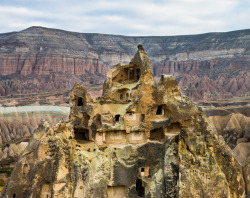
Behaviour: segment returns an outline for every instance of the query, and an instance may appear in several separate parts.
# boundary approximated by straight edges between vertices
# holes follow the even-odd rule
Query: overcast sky
[[[250,28],[250,0],[95,0],[16,0],[0,0],[0,33],[22,30],[31,26],[41,26],[78,32],[116,34],[125,35],[154,35],[159,36],[194,34],[210,32],[222,32]]]

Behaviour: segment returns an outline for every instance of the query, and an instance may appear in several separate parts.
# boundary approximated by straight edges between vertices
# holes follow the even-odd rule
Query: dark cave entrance
[[[77,106],[83,106],[83,98],[81,97],[80,96],[77,100]]]
[[[75,139],[78,140],[84,140],[89,141],[89,130],[84,128],[76,128],[74,129]]]
[[[115,116],[115,122],[119,122],[120,120],[120,115],[118,114],[116,115]]]
[[[150,131],[150,138],[148,139],[152,140],[163,141],[165,137],[164,130],[163,128],[156,128],[158,129],[154,129]]]
[[[144,197],[145,193],[145,188],[143,186],[142,180],[141,179],[137,179],[136,184],[136,189],[138,197]]]
[[[162,106],[158,106],[156,113],[156,115],[162,115]]]

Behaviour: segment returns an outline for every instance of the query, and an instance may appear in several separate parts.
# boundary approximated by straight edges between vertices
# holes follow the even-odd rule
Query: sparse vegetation
[[[8,178],[10,176],[12,171],[13,171],[14,168],[8,168],[10,169],[0,170],[0,173],[5,173]],[[1,179],[0,181],[1,183]]]

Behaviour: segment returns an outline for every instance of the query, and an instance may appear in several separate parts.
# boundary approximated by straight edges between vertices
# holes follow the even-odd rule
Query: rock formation
[[[211,33],[199,35],[181,36],[130,37],[126,36],[95,34],[83,34],[39,27],[32,27],[22,31],[4,34],[0,34],[0,95],[4,96],[12,94],[29,93],[62,89],[72,87],[75,81],[81,84],[91,84],[102,83],[109,68],[111,66],[120,62],[129,62],[135,52],[134,46],[140,43],[145,43],[144,46],[152,62],[152,66],[154,74],[159,77],[163,74],[170,74],[176,76],[180,87],[183,93],[197,101],[227,98],[235,96],[242,96],[249,95],[249,75],[250,55],[249,46],[250,30],[245,30],[223,33]]]
[[[247,192],[250,191],[250,150],[250,122],[248,105],[247,101],[234,101],[232,105],[229,101],[225,102],[222,101],[218,104],[214,102],[213,105],[219,105],[219,107],[205,108],[205,112],[207,113],[209,122],[213,127],[217,134],[223,137],[227,145],[231,148],[236,159],[242,167],[243,171],[243,175],[245,182]],[[241,108],[235,108],[235,103],[240,107],[241,103]],[[228,107],[223,107],[223,105],[228,105]]]
[[[217,135],[208,124],[202,111],[186,97],[182,96],[177,82],[173,76],[162,75],[161,80],[156,84],[150,65],[150,61],[143,47],[139,44],[137,52],[129,64],[117,64],[107,75],[103,88],[103,95],[94,101],[84,87],[76,83],[70,95],[72,104],[70,115],[70,122],[62,121],[52,128],[47,122],[41,122],[39,126],[18,162],[2,192],[1,197],[85,197],[112,197],[116,198],[129,197],[226,197],[244,198],[246,189],[241,167],[235,159],[230,148],[226,145],[222,137]]]
[[[27,106],[23,107],[0,107],[0,146],[2,146],[2,143],[5,144],[12,140],[20,138],[20,137],[29,136],[33,134],[42,119],[46,119],[50,123],[53,125],[59,122],[61,119],[68,120],[69,107],[52,106]]]

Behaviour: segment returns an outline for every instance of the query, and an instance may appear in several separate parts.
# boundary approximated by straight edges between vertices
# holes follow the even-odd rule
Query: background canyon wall
[[[220,99],[230,98],[234,96],[245,96],[249,95],[250,85],[249,75],[250,61],[250,30],[245,30],[223,33],[210,33],[198,35],[180,36],[161,36],[139,37],[70,32],[59,30],[40,27],[32,27],[22,31],[3,34],[0,34],[0,95],[4,96],[28,93],[51,91],[61,89],[70,89],[76,81],[82,84],[98,84],[102,83],[108,70],[115,64],[122,62],[127,63],[135,52],[137,44],[142,44],[147,52],[152,63],[152,67],[155,75],[159,76],[164,73],[173,75],[177,77],[182,92],[196,101]]]

